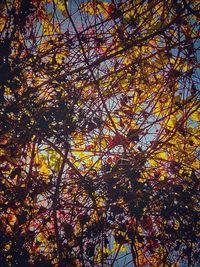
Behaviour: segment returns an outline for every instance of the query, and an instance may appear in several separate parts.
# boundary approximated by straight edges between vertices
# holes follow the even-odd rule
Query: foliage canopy
[[[198,85],[199,81],[198,60],[199,52],[198,1],[186,0],[157,0],[153,1],[137,0],[87,1],[41,0],[2,0],[0,4],[0,172],[0,266],[181,266],[197,266],[199,245],[198,224],[199,200],[198,196],[199,182],[199,92]]]

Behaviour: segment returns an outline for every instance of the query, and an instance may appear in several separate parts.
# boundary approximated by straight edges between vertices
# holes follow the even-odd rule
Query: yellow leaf
[[[66,1],[66,7],[65,5],[64,0],[56,0],[54,1],[57,6],[58,10],[61,11],[62,15],[66,17],[68,17],[68,13],[66,9],[67,8],[65,7],[69,8],[67,7],[68,1]]]
[[[128,249],[124,246],[126,245],[122,245],[118,243],[114,240],[113,246],[114,246],[112,251],[114,252],[118,251],[121,252],[126,252],[127,250]]]
[[[110,7],[110,4],[105,2],[99,3],[98,3],[94,1],[92,1],[85,3],[80,5],[80,6],[82,10],[83,11],[88,13],[92,15],[97,14],[102,14],[106,15],[109,13],[107,12],[109,5]]]
[[[199,169],[200,167],[200,160],[196,159],[192,162],[192,163],[191,167],[195,169]]]
[[[35,159],[36,164],[38,164],[39,169],[45,181],[47,181],[49,177],[50,172],[49,168],[46,163],[43,156],[39,154],[38,154]]]
[[[68,51],[64,51],[66,52],[61,52],[56,54],[56,61],[58,64],[62,64],[63,59],[68,55]]]
[[[166,152],[160,152],[156,154],[156,158],[164,160],[167,160],[167,156]]]
[[[4,248],[6,251],[9,251],[11,247],[11,243],[7,243]]]
[[[198,111],[196,111],[193,113],[192,114],[190,117],[193,121],[198,122],[200,121],[200,112]]]
[[[3,31],[4,27],[5,27],[6,21],[7,19],[5,15],[0,15],[0,32]]]
[[[43,34],[46,35],[50,35],[54,34],[54,30],[52,26],[49,21],[45,19],[46,20],[42,20]]]
[[[46,18],[42,20],[43,35],[52,35],[56,33],[59,33],[60,32],[59,25],[55,23],[51,23],[53,17],[53,13],[51,11]]]
[[[46,238],[44,234],[43,233],[39,233],[36,238],[37,240],[38,241],[42,243],[44,243],[46,240]]]
[[[176,124],[177,120],[175,116],[169,116],[171,117],[167,117],[164,121],[164,127],[170,130],[174,129],[174,128]]]

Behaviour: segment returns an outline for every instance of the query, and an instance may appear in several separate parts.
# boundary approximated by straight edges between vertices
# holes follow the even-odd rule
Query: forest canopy
[[[200,107],[198,59],[200,55],[199,26],[199,6],[196,0],[113,0],[109,1],[53,0],[1,0],[0,5],[0,238],[0,267],[15,266],[26,267],[30,266],[41,267],[99,266],[124,267],[199,266],[199,158],[199,135]]]

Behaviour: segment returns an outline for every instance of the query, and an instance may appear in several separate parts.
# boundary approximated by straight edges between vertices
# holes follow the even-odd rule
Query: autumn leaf
[[[95,15],[101,14],[105,16],[106,18],[110,12],[111,13],[113,9],[112,4],[105,2],[99,2],[98,4],[98,1],[89,1],[85,3],[80,5],[80,6],[82,10],[82,11],[87,12],[92,15],[97,14]]]
[[[58,9],[62,14],[64,17],[68,17],[68,10],[65,9],[68,8],[68,1],[62,0],[56,0],[55,3],[56,4]]]
[[[199,26],[197,1],[158,1],[122,0],[104,1],[24,0],[10,1],[4,0],[0,5],[0,173],[0,252],[0,262],[1,266],[101,266],[178,266],[184,263],[185,266],[198,266],[199,231],[198,227],[199,197],[198,187],[199,175],[199,85],[198,54]]]

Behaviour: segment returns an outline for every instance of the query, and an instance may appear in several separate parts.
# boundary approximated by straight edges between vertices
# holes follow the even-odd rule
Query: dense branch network
[[[190,0],[179,1],[169,0],[143,1],[139,0],[87,1],[43,0],[3,0],[0,5],[0,172],[0,234],[2,238],[0,242],[0,266],[177,266],[198,266],[199,238],[198,234],[199,144],[199,82],[198,57],[199,41],[198,16],[199,8],[197,2]]]

